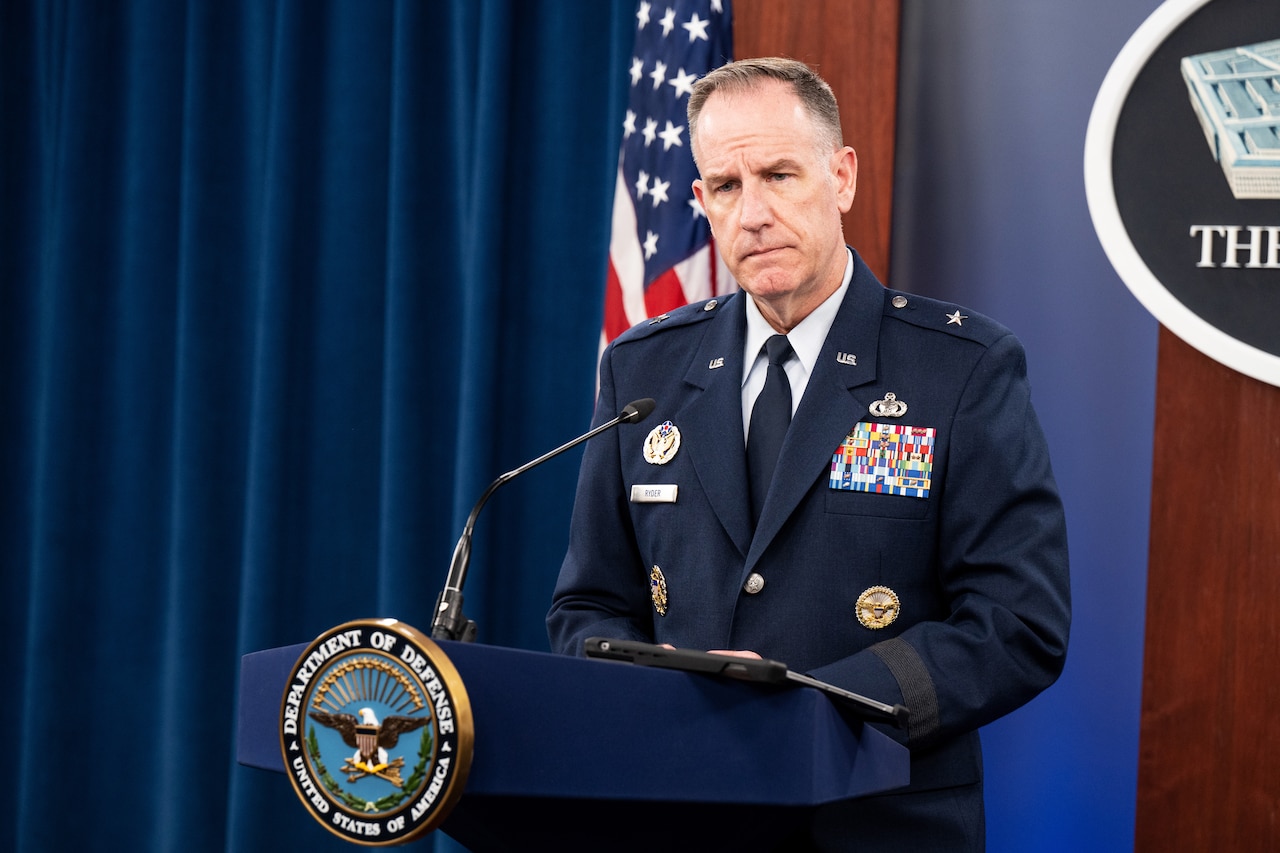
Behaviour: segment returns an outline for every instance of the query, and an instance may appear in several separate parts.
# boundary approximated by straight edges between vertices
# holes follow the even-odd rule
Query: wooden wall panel
[[[1280,850],[1280,737],[1275,720],[1280,708],[1280,389],[1252,379],[1210,360],[1162,327],[1159,342],[1153,481],[1135,848],[1140,851],[1195,850]],[[1081,618],[1139,618],[1122,602],[1080,602]]]
[[[844,220],[845,237],[882,281],[888,283],[893,188],[900,11],[900,0],[734,0],[734,58],[774,55],[786,56],[809,63],[831,84],[839,102],[846,143],[857,151],[859,162],[858,192],[852,209]]]

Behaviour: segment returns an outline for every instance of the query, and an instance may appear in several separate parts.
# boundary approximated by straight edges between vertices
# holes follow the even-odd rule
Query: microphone
[[[653,398],[643,398],[627,404],[618,416],[563,445],[519,467],[501,475],[489,485],[474,506],[467,520],[462,534],[455,547],[445,585],[437,600],[435,616],[432,625],[432,639],[474,641],[477,627],[475,622],[466,618],[462,611],[463,596],[462,591],[469,565],[473,529],[481,508],[496,489],[518,475],[603,432],[624,423],[637,423],[645,419],[657,406]]]

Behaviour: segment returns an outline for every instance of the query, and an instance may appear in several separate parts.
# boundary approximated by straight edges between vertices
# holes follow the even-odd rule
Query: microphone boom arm
[[[535,459],[501,475],[490,484],[473,507],[454,550],[445,586],[438,598],[432,626],[432,639],[460,640],[466,642],[474,641],[477,629],[476,622],[466,618],[462,611],[463,597],[462,590],[469,566],[473,530],[481,509],[488,499],[499,487],[519,475],[619,424],[638,422],[648,416],[656,405],[652,399],[646,398],[629,403],[617,417]]]

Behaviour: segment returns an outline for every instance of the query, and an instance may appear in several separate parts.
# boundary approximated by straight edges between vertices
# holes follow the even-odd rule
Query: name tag
[[[662,484],[660,485],[633,485],[631,489],[630,501],[637,503],[676,503],[678,486],[674,484]]]

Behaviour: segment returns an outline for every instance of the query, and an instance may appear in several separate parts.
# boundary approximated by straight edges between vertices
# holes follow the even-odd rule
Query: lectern
[[[809,812],[821,804],[890,790],[909,782],[908,750],[878,730],[855,719],[819,691],[804,687],[763,685],[698,674],[458,642],[437,641],[465,684],[474,719],[474,759],[463,797],[444,822],[441,830],[472,850],[651,850],[655,844],[682,849],[767,849],[800,826]],[[251,653],[242,658],[237,758],[240,764],[284,773],[278,726],[283,691],[291,670],[306,644]]]

